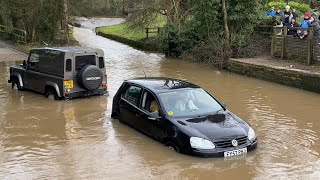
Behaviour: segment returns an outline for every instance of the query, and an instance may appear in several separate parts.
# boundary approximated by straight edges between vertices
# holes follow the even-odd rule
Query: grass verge
[[[107,34],[118,36],[128,39],[136,41],[140,41],[146,38],[146,30],[144,27],[135,29],[129,28],[128,28],[130,24],[127,22],[125,22],[117,25],[101,27],[98,28],[97,31]],[[157,17],[154,22],[147,27],[153,28],[164,27],[166,23],[166,19],[163,17]],[[149,36],[150,38],[158,36],[157,35],[157,33],[150,33]],[[155,31],[157,30],[153,30],[151,31]]]

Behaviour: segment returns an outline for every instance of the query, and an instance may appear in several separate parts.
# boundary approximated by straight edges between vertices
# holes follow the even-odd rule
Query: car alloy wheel
[[[178,145],[173,144],[175,143],[169,142],[166,144],[168,148],[179,153],[180,151],[178,147],[176,146]]]
[[[53,94],[51,93],[50,92],[47,96],[47,98],[51,100],[55,100],[55,98]]]

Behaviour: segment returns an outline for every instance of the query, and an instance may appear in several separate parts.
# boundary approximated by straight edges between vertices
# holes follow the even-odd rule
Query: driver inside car
[[[189,94],[185,93],[184,93],[180,95],[179,94],[179,99],[177,101],[175,105],[175,108],[181,111],[192,110],[197,110],[199,109],[194,103],[192,99],[191,99]]]
[[[151,103],[150,107],[150,111],[151,113],[158,112],[159,112],[159,108],[158,104],[156,100],[153,100]]]

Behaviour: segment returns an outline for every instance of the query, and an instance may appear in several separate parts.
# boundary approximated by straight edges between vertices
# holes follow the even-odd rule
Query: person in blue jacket
[[[298,30],[297,33],[301,39],[302,39],[308,35],[308,31],[307,30],[305,30],[309,28],[309,24],[308,24],[310,21],[311,15],[308,11],[306,14],[305,12],[305,16],[301,23],[301,28],[303,28],[302,30]]]
[[[277,14],[276,13],[274,9],[274,7],[273,6],[267,14],[269,16],[273,17]]]

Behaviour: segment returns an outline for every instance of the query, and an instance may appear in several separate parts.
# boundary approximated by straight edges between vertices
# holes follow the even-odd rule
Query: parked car
[[[258,143],[254,130],[243,120],[231,112],[227,110],[225,106],[200,87],[185,81],[167,78],[139,78],[125,81],[118,91],[113,100],[112,118],[119,119],[119,121],[130,126],[170,147],[172,149],[178,152],[191,155],[207,157],[228,157],[245,154],[250,151],[256,148]]]
[[[100,49],[73,47],[61,47],[59,48],[46,48],[32,49],[29,54],[28,60],[23,62],[23,64],[11,67],[10,70],[10,78],[7,82],[12,83],[12,89],[23,90],[30,90],[45,94],[46,97],[58,100],[63,99],[70,99],[80,97],[84,97],[96,95],[102,95],[107,93],[107,78],[103,51]]]

